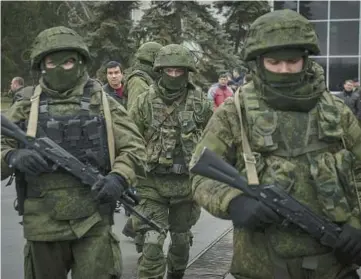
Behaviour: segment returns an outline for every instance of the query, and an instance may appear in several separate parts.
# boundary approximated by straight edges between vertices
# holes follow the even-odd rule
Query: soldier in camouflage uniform
[[[145,92],[153,82],[156,77],[157,77],[157,73],[153,71],[153,65],[155,57],[158,52],[162,46],[158,43],[154,42],[147,42],[140,46],[140,47],[135,55],[136,61],[132,68],[132,72],[128,75],[125,78],[124,86],[126,94],[128,97],[128,102],[127,106],[129,110],[130,108],[140,94]],[[134,238],[136,235],[133,228],[133,219],[131,216],[128,220],[122,232],[126,236]]]
[[[324,73],[321,67],[309,59],[308,54],[316,55],[320,52],[316,34],[311,23],[299,14],[289,10],[280,10],[263,15],[252,24],[245,42],[244,60],[249,62],[252,70],[252,80],[241,88],[242,92],[237,98],[230,98],[212,116],[193,155],[192,166],[205,146],[236,167],[242,174],[254,179],[247,170],[254,168],[261,185],[277,184],[283,187],[295,198],[317,214],[325,216],[342,226],[343,230],[335,251],[322,245],[299,228],[282,226],[279,215],[263,204],[222,183],[197,175],[192,175],[192,185],[195,200],[213,215],[223,219],[232,219],[234,226],[234,250],[231,273],[237,279],[252,278],[256,279],[285,278],[307,279],[358,278],[355,270],[361,261],[361,234],[359,201],[355,198],[357,190],[352,179],[352,167],[356,160],[361,160],[361,132],[356,119],[345,104],[326,90]],[[240,120],[243,124],[245,135],[249,141],[252,152],[248,154],[249,158],[244,160],[248,148],[242,138]],[[237,102],[241,112],[241,121],[237,109]]]
[[[136,182],[136,176],[144,176],[145,159],[146,155],[142,138],[136,126],[123,107],[119,106],[115,100],[103,94],[101,84],[89,78],[86,67],[90,60],[89,52],[82,38],[71,29],[61,26],[44,30],[36,38],[32,47],[31,58],[32,68],[42,74],[37,88],[29,87],[24,88],[24,98],[16,102],[7,112],[7,117],[28,132],[32,130],[38,136],[48,136],[84,163],[98,168],[105,178],[93,186],[98,190],[92,193],[90,187],[84,185],[75,177],[61,169],[53,170],[39,153],[20,146],[12,139],[1,136],[1,174],[3,180],[15,171],[17,180],[21,180],[21,186],[26,188],[23,218],[24,234],[27,241],[24,251],[25,263],[25,279],[46,279],[53,278],[66,279],[70,269],[74,279],[95,278],[113,279],[121,277],[122,270],[121,253],[118,239],[112,231],[114,206],[117,199],[128,187]],[[114,136],[113,140],[108,141],[108,123],[104,118],[110,113],[112,119],[110,127]],[[104,107],[105,101],[111,109],[106,112]],[[114,156],[111,160],[111,141]],[[38,104],[37,110],[33,109],[34,102]],[[30,125],[30,121],[35,114],[35,121]],[[31,99],[27,98],[30,94],[34,94]]]
[[[129,110],[136,99],[141,93],[144,93],[157,77],[157,73],[153,71],[153,65],[156,54],[161,49],[162,45],[158,43],[154,42],[148,42],[143,44],[142,44],[135,54],[135,62],[133,66],[130,74],[126,75],[124,83],[125,91],[128,97],[128,102],[127,106]]]
[[[166,235],[160,234],[134,217],[134,226],[136,231],[142,233],[144,237],[144,244],[138,264],[138,279],[150,278],[157,279],[163,279],[167,265],[168,267],[168,279],[175,279],[182,278],[189,258],[189,251],[192,241],[191,228],[200,217],[200,207],[192,201],[191,187],[188,174],[188,164],[191,158],[191,154],[199,138],[200,134],[212,112],[211,104],[203,99],[202,92],[196,91],[194,86],[189,81],[188,75],[190,71],[196,72],[193,58],[189,50],[180,45],[173,44],[163,47],[157,54],[154,64],[154,70],[160,73],[159,79],[144,93],[139,96],[129,112],[146,141],[147,159],[147,179],[140,182],[136,192],[141,196],[140,210],[162,226],[168,226],[172,243],[169,248],[167,260],[163,253],[163,246]]]

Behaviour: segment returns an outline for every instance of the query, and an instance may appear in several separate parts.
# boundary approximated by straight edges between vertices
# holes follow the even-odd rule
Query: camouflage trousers
[[[184,273],[189,259],[189,252],[193,237],[190,231],[191,227],[196,223],[200,216],[200,207],[189,199],[175,202],[171,199],[167,199],[162,202],[144,198],[138,207],[140,211],[160,225],[164,227],[168,227],[171,239],[171,242],[169,246],[167,258],[165,258],[163,251],[163,247],[166,236],[155,231],[148,227],[137,218],[133,216],[133,221],[134,227],[137,232],[141,232],[143,239],[143,246],[142,253],[138,262],[138,279],[155,278],[153,279],[163,278],[167,267],[169,273]]]
[[[108,234],[99,236],[86,237],[79,239],[68,241],[57,241],[53,242],[37,241],[27,241],[24,250],[24,267],[25,279],[66,279],[69,271],[71,270],[71,275],[73,279],[116,279],[121,278],[122,269],[121,254],[119,243],[119,239],[110,231]]]

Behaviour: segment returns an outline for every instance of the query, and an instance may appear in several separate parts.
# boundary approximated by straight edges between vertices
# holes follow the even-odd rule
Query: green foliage
[[[126,69],[131,63],[135,52],[140,45],[150,40],[158,42],[164,45],[171,43],[183,44],[191,50],[197,62],[198,73],[192,74],[192,78],[196,84],[204,88],[216,81],[219,72],[242,66],[242,61],[238,58],[244,36],[249,25],[255,18],[269,10],[267,1],[219,1],[205,5],[195,1],[152,1],[149,9],[144,10],[144,14],[139,22],[134,22],[131,17],[133,9],[139,9],[140,1],[1,1],[2,41],[2,90],[8,91],[11,79],[15,76],[22,76],[25,80],[27,86],[37,82],[37,77],[33,77],[30,72],[29,49],[36,35],[44,29],[61,25],[69,27],[74,29],[85,38],[93,59],[89,68],[90,76],[96,76],[104,81],[104,71],[101,66],[110,60],[116,60],[122,63]],[[216,11],[227,20],[222,26],[211,9],[211,4]]]
[[[234,49],[234,53],[238,53],[242,46],[242,42],[246,34],[250,24],[257,18],[262,15],[270,11],[270,7],[268,1],[214,1],[213,7],[217,9],[217,13],[225,17],[226,20],[223,26],[229,37],[232,43]]]
[[[138,44],[151,40],[156,41],[164,45],[171,43],[183,44],[193,52],[197,63],[198,73],[192,75],[195,83],[203,88],[208,86],[218,78],[218,72],[238,66],[241,64],[238,53],[233,53],[231,42],[217,20],[210,11],[210,5],[202,5],[195,1],[153,1],[151,7],[143,12],[145,13],[132,33],[137,40]]]
[[[20,76],[24,78],[27,85],[32,85],[33,81],[30,71],[30,63],[29,59],[30,51],[30,47],[35,37],[41,30],[59,25],[64,25],[67,21],[67,9],[63,9],[64,7],[62,2],[41,1],[1,1],[1,66],[2,70],[1,79],[1,87],[4,92],[9,89],[12,78],[16,76]]]
[[[126,67],[129,65],[129,59],[134,53],[136,49],[134,44],[134,40],[129,35],[133,22],[131,18],[131,11],[139,6],[137,1],[111,1],[89,2],[79,1],[74,4],[69,14],[69,20],[70,26],[83,35],[88,45],[92,58],[92,65],[88,67],[91,75],[96,74],[97,70],[105,63],[112,60],[116,60]],[[101,69],[98,73],[102,73]],[[98,77],[103,78],[97,74]]]

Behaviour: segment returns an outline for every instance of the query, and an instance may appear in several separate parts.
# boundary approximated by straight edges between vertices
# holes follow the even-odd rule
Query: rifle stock
[[[204,148],[197,162],[190,170],[191,172],[210,178],[229,185],[233,187],[242,191],[249,196],[253,197],[257,197],[257,195],[252,189],[248,187],[248,182],[244,177],[240,176],[237,170],[232,166],[223,160],[215,153],[206,148]]]

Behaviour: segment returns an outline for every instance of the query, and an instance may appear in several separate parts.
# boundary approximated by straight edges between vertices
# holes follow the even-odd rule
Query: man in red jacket
[[[214,110],[218,107],[224,102],[226,98],[233,96],[233,92],[232,90],[227,84],[228,81],[226,73],[221,73],[219,76],[218,83],[212,86],[211,87],[208,91],[208,99],[213,100],[214,106]]]

